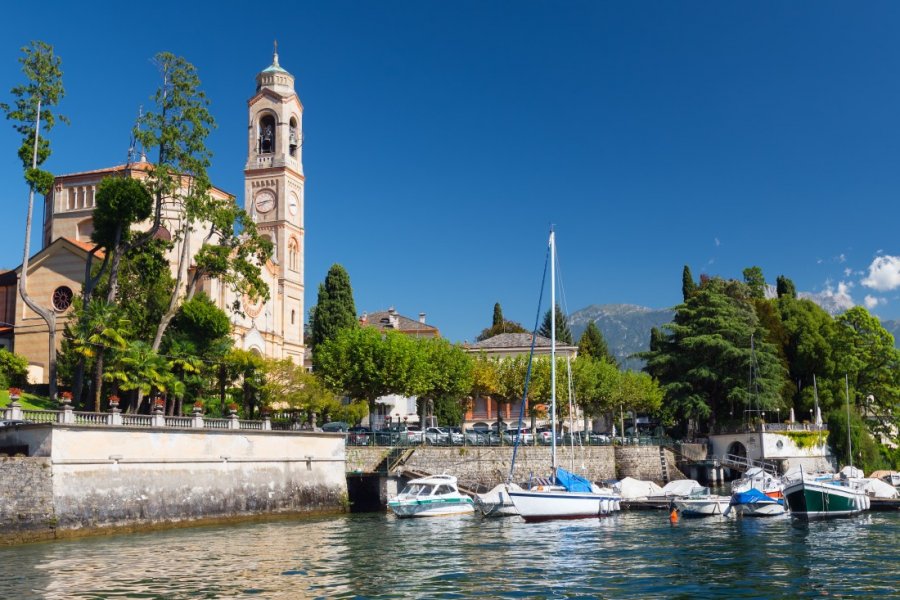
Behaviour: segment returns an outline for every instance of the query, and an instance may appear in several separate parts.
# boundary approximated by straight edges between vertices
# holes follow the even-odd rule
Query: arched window
[[[296,239],[292,237],[288,243],[288,265],[291,270],[296,271],[298,270],[299,260],[299,256],[298,245]]]
[[[276,125],[275,118],[270,115],[265,115],[259,120],[258,142],[259,154],[265,154],[274,153],[276,146]]]
[[[299,144],[299,136],[298,132],[297,121],[295,117],[291,117],[289,124],[289,152],[291,156],[295,156],[297,148]]]

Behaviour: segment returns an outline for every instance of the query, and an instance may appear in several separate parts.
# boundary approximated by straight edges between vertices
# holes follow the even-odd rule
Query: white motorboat
[[[708,487],[697,487],[692,490],[688,496],[676,498],[672,501],[675,507],[684,517],[701,517],[717,515],[725,515],[730,502],[731,497],[711,494]]]
[[[389,500],[388,507],[399,517],[428,517],[470,514],[474,512],[474,500],[469,496],[458,491],[457,478],[449,475],[436,475],[423,478],[411,480],[399,494]]]
[[[732,485],[732,493],[729,510],[740,516],[776,516],[785,514],[787,509],[783,494],[783,481],[760,468],[755,467],[748,470],[742,479],[735,481]]]

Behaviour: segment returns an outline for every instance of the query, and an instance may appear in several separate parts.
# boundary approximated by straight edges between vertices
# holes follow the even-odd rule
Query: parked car
[[[379,444],[399,444],[403,445],[420,444],[424,442],[424,435],[421,429],[417,426],[411,426],[403,424],[392,424],[394,425],[380,431],[375,434]]]
[[[515,443],[517,437],[519,442],[519,443],[527,445],[533,444],[534,436],[532,433],[530,428],[526,427],[518,427],[520,428],[507,429],[503,435],[504,440],[509,443]]]
[[[553,433],[551,428],[546,426],[541,426],[536,431],[538,442],[542,444],[551,444],[552,438]],[[561,438],[557,433],[557,443],[561,443]]]
[[[348,429],[348,443],[356,445],[367,445],[372,437],[372,432],[371,428],[364,426],[356,426]]]
[[[434,445],[461,445],[463,442],[463,436],[460,432],[454,431],[450,428],[436,427],[427,427],[424,432],[424,438],[426,443]]]
[[[338,421],[336,422],[332,422],[326,423],[322,426],[321,430],[324,432],[347,432],[349,425],[345,422]]]

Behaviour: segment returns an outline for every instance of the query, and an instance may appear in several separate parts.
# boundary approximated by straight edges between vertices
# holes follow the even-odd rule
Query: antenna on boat
[[[847,417],[848,421],[847,426],[848,446],[849,464],[851,468],[850,471],[850,476],[853,473],[852,446],[850,415],[849,390],[849,385],[848,374],[845,373],[845,391],[846,399]]]
[[[553,432],[551,436],[551,463],[553,484],[556,484],[557,455],[556,440],[557,431],[556,412],[556,313],[555,286],[556,258],[555,233],[551,225],[549,244],[550,248],[551,298],[550,305],[551,323],[551,421]]]

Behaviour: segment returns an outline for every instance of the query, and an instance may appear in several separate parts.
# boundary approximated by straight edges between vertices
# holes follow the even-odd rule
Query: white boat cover
[[[862,480],[864,483],[864,489],[867,494],[876,498],[884,498],[888,499],[900,497],[900,492],[891,485],[880,479],[875,479],[870,478]]]
[[[622,499],[630,499],[661,495],[663,494],[663,488],[651,481],[638,480],[630,477],[626,477],[613,485],[613,489],[620,495]]]
[[[691,490],[702,487],[696,480],[683,479],[685,480],[679,480],[671,481],[662,488],[661,493],[662,495],[671,496],[686,496],[690,494]]]
[[[861,478],[865,477],[864,473],[861,469],[847,465],[840,470],[841,475],[845,476],[848,478]]]

